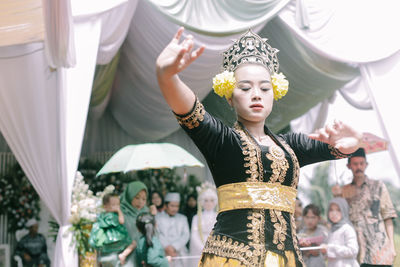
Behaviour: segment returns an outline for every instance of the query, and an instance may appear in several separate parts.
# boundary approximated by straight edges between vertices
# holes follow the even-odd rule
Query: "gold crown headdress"
[[[229,71],[235,71],[237,67],[241,64],[246,63],[255,63],[263,65],[270,71],[271,75],[278,72],[279,68],[279,64],[277,56],[278,49],[272,47],[266,42],[267,40],[266,38],[262,38],[258,35],[254,33],[249,29],[245,34],[240,37],[230,48],[223,53],[223,66],[224,70]]]
[[[261,37],[250,30],[249,30],[244,34],[227,49],[223,54],[223,62],[222,66],[224,71],[213,78],[213,88],[216,94],[227,99],[231,98],[234,89],[236,85],[235,77],[233,73],[241,64],[248,63],[253,63],[265,66],[269,71],[271,75],[271,80],[273,87],[275,101],[286,95],[288,88],[288,82],[282,73],[278,74],[279,66],[277,55],[278,49],[272,47],[267,43],[267,39]]]

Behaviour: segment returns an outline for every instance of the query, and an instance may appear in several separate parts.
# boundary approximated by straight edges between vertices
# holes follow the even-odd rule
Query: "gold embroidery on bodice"
[[[247,226],[249,245],[241,242],[235,241],[227,236],[211,233],[202,252],[207,253],[222,257],[226,257],[236,259],[247,266],[264,266],[266,254],[265,243],[265,209],[251,209],[247,217],[248,221]],[[261,149],[246,130],[238,123],[235,123],[234,130],[239,134],[242,145],[242,151],[244,158],[244,163],[245,173],[249,175],[246,179],[246,182],[263,182],[263,176],[264,170],[262,162],[262,156]],[[265,155],[271,162],[271,168],[273,173],[269,181],[274,182],[279,181],[280,183],[284,182],[289,167],[289,163],[285,156],[284,150],[278,146],[276,145],[270,147],[269,152]],[[273,242],[277,247],[277,249],[282,251],[286,248],[284,243],[287,237],[287,223],[283,216],[281,211],[270,209],[271,222],[274,228]],[[292,149],[285,143],[283,143],[284,148],[289,152],[293,163],[293,180],[291,186],[297,188],[299,166],[297,159]],[[303,262],[302,257],[298,248],[292,221],[292,236],[295,250],[300,261]]]
[[[273,183],[278,181],[281,183],[283,183],[285,179],[287,170],[288,170],[289,166],[287,159],[285,158],[285,154],[283,150],[278,146],[274,145],[269,147],[269,151],[266,155],[267,158],[273,162],[271,164],[272,174],[269,182]]]

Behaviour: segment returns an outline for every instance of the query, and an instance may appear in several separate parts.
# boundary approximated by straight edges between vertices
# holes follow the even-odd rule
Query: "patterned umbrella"
[[[174,144],[166,143],[145,143],[147,144],[131,145],[125,146],[114,154],[105,164],[97,174],[97,176],[104,174],[115,172],[124,172],[124,173],[135,170],[155,169],[181,167],[204,167],[204,165],[192,155],[182,148]]]
[[[365,150],[366,153],[368,154],[376,152],[383,151],[388,149],[388,142],[384,139],[373,134],[372,133],[364,132],[363,135],[363,146]]]

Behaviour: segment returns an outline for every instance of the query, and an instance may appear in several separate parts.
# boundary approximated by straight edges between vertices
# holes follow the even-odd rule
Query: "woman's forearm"
[[[192,108],[195,101],[195,95],[191,89],[184,83],[182,82],[177,74],[171,77],[164,77],[161,71],[157,70],[157,77],[160,89],[167,103],[175,113],[180,114],[185,114],[189,112]]]

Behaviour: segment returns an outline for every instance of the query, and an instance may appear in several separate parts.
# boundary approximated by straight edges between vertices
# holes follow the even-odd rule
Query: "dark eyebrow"
[[[249,80],[242,80],[237,83],[253,83]],[[264,80],[260,81],[260,83],[270,83],[270,81],[268,80]]]
[[[247,80],[242,80],[237,83],[251,83],[251,81]]]

